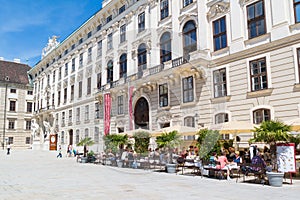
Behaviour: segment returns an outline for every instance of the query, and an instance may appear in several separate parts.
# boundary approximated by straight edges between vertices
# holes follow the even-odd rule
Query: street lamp
[[[9,77],[7,76],[6,75],[5,82],[6,80],[5,89],[5,96],[4,111],[4,117],[3,132],[3,138],[2,147],[4,151],[5,140],[5,136],[6,120],[6,111],[7,107],[6,109],[7,105],[6,107],[7,101],[7,90],[8,84],[7,82],[9,81]]]

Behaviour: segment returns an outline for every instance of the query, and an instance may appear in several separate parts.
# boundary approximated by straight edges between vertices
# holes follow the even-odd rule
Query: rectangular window
[[[72,72],[76,71],[75,70],[75,58],[73,58],[72,61]]]
[[[58,103],[57,103],[59,107],[61,100],[61,91],[58,91]]]
[[[31,138],[30,137],[26,137],[25,140],[25,144],[31,144]]]
[[[12,100],[10,100],[10,104],[9,111],[16,111],[16,101]]]
[[[64,103],[68,102],[67,101],[67,88],[65,88],[64,91]]]
[[[68,122],[71,123],[72,123],[72,110],[69,110],[69,118]]]
[[[80,135],[78,128],[76,131],[76,136],[75,141],[76,139],[76,144],[79,143]]]
[[[92,47],[91,47],[89,48],[88,49],[88,63],[92,61]]]
[[[97,89],[101,89],[101,73],[98,73],[97,76]]]
[[[94,138],[95,143],[99,143],[99,127],[95,127]]]
[[[110,33],[107,37],[107,49],[109,50],[113,48],[113,44],[112,41],[113,43],[112,33]]]
[[[108,16],[106,19],[106,23],[109,23],[112,19],[112,15]]]
[[[8,122],[8,129],[15,129],[15,120],[13,119],[9,119]]]
[[[183,7],[185,7],[191,4],[192,2],[193,4],[193,0],[183,0]]]
[[[65,126],[65,112],[62,112],[62,122],[61,126]]]
[[[9,144],[13,144],[14,142],[13,137],[8,137],[8,142]]]
[[[298,70],[299,82],[300,84],[300,48],[298,48],[297,51],[298,65]],[[299,1],[300,1],[300,0],[299,0]]]
[[[258,36],[262,35],[266,33],[265,20],[264,5],[264,1],[261,0],[261,1],[256,2],[248,6],[247,7],[247,17],[248,31],[249,39],[254,38]]]
[[[165,84],[159,85],[159,106],[162,107],[168,106],[168,86],[166,82]]]
[[[80,120],[80,108],[76,108],[76,122],[79,122]]]
[[[161,0],[160,4],[160,8],[161,20],[162,20],[169,16],[169,11],[168,0]]]
[[[80,81],[78,87],[78,97],[81,98],[82,96],[82,81]]]
[[[90,31],[87,36],[89,39],[92,35],[92,32]]]
[[[138,32],[141,32],[145,30],[145,12],[144,12],[138,15]]]
[[[100,56],[98,57],[102,56],[102,40],[100,40],[97,45],[97,56]]]
[[[266,89],[268,88],[267,73],[266,58],[262,58],[257,60],[252,61],[249,63],[250,67],[250,71],[251,87],[251,91],[256,91]]]
[[[27,110],[25,110],[29,113],[33,112],[32,111],[32,107],[33,103],[31,102],[27,102]]]
[[[56,113],[55,121],[55,125],[58,126],[59,117],[59,113]]]
[[[194,77],[190,76],[186,78],[183,78],[183,103],[185,103],[194,101],[194,91],[193,82],[193,78]]]
[[[27,130],[31,130],[31,120],[26,120],[26,125],[25,129]]]
[[[67,48],[64,52],[64,55],[67,55],[68,54],[68,50]]]
[[[79,56],[79,67],[82,67],[83,65],[83,54],[82,52]]]
[[[224,68],[222,69],[216,70],[213,72],[214,90],[214,96],[215,98],[220,97],[226,96],[227,94],[226,76],[226,69]]]
[[[119,96],[118,97],[118,115],[123,114],[124,114],[124,102],[123,95]]]
[[[55,83],[56,75],[56,70],[54,70],[53,73],[53,78],[52,82]]]
[[[120,43],[122,43],[126,41],[126,25],[122,25],[120,28]]]
[[[89,105],[86,105],[85,108],[85,119],[86,121],[89,120]]]
[[[82,44],[83,42],[83,38],[80,38],[79,40],[79,44]]]
[[[100,31],[102,28],[102,24],[99,24],[97,27],[97,31]]]
[[[91,78],[90,76],[87,80],[87,95],[90,95],[91,93]]]
[[[27,95],[33,95],[33,91],[32,90],[28,90],[30,91],[27,91]]]
[[[223,48],[227,47],[227,43],[226,26],[226,19],[225,17],[221,17],[223,18],[217,20],[213,22],[213,34],[214,46],[214,50],[216,51]]]
[[[74,85],[71,85],[71,94],[70,98],[71,96],[71,101],[75,100],[74,99]]]
[[[58,79],[61,80],[62,68],[63,67],[59,67],[59,72]]]
[[[50,75],[48,75],[47,78],[47,84],[49,87],[50,83]]]
[[[95,119],[99,119],[100,117],[100,105],[97,101],[97,103],[95,103]]]
[[[10,89],[10,93],[16,93],[16,89]]]
[[[74,50],[75,48],[75,44],[72,44],[71,49]]]
[[[120,7],[119,10],[119,14],[123,13],[125,10],[125,5],[124,5]]]
[[[68,74],[68,63],[65,63],[65,78]]]
[[[55,102],[53,101],[55,101],[54,97],[55,99],[55,94],[53,92],[52,97],[52,105],[53,107]]]
[[[294,0],[294,11],[295,19],[295,23],[299,23],[300,21],[300,0]]]

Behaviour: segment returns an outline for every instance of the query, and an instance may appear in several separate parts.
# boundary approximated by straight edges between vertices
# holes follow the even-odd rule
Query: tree
[[[263,121],[260,125],[259,127],[255,127],[254,131],[255,133],[255,137],[249,141],[252,142],[264,142],[269,144],[270,146],[271,161],[273,166],[275,167],[276,165],[276,143],[279,142],[287,142],[291,139],[290,138],[289,132],[291,131],[291,126],[285,124],[279,121],[269,120],[271,121]]]
[[[149,132],[143,131],[139,131],[137,132],[133,135],[134,141],[135,139],[134,148],[137,153],[143,153],[148,151],[148,149],[150,141],[150,136]]]
[[[124,146],[128,144],[128,136],[126,133],[125,135],[119,134],[112,134],[104,136],[104,141],[106,149],[106,150],[111,149],[114,154],[118,152],[118,150],[123,148]]]
[[[83,146],[84,148],[84,157],[87,157],[87,146],[90,146],[94,144],[94,141],[89,137],[85,137],[87,138],[82,138],[77,145],[78,146]]]
[[[168,133],[164,133],[156,138],[156,142],[160,148],[167,148],[169,152],[168,163],[172,163],[172,150],[181,143],[181,137],[177,130],[169,132]]]
[[[208,159],[209,157],[212,153],[213,152],[219,153],[221,151],[220,136],[219,131],[215,130],[214,130],[203,129],[198,132],[197,145],[199,149],[199,157],[201,158]]]

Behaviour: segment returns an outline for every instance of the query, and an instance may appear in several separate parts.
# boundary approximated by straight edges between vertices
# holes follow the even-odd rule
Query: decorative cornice
[[[180,21],[180,25],[181,25],[185,22],[191,19],[195,20],[195,22],[199,21],[197,20],[197,16],[198,16],[196,12],[189,12],[191,13],[186,13],[180,16],[178,19]]]
[[[257,0],[239,0],[240,7],[241,5],[243,7],[245,5],[253,2]]]

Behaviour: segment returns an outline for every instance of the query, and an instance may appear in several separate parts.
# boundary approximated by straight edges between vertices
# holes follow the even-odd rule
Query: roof
[[[0,61],[0,82],[6,82],[7,80],[9,83],[13,83],[24,84],[24,85],[29,84],[29,81],[27,73],[31,68],[31,67],[25,64],[18,63],[14,62],[6,61]],[[7,79],[6,77],[10,78],[9,79],[9,81]]]

